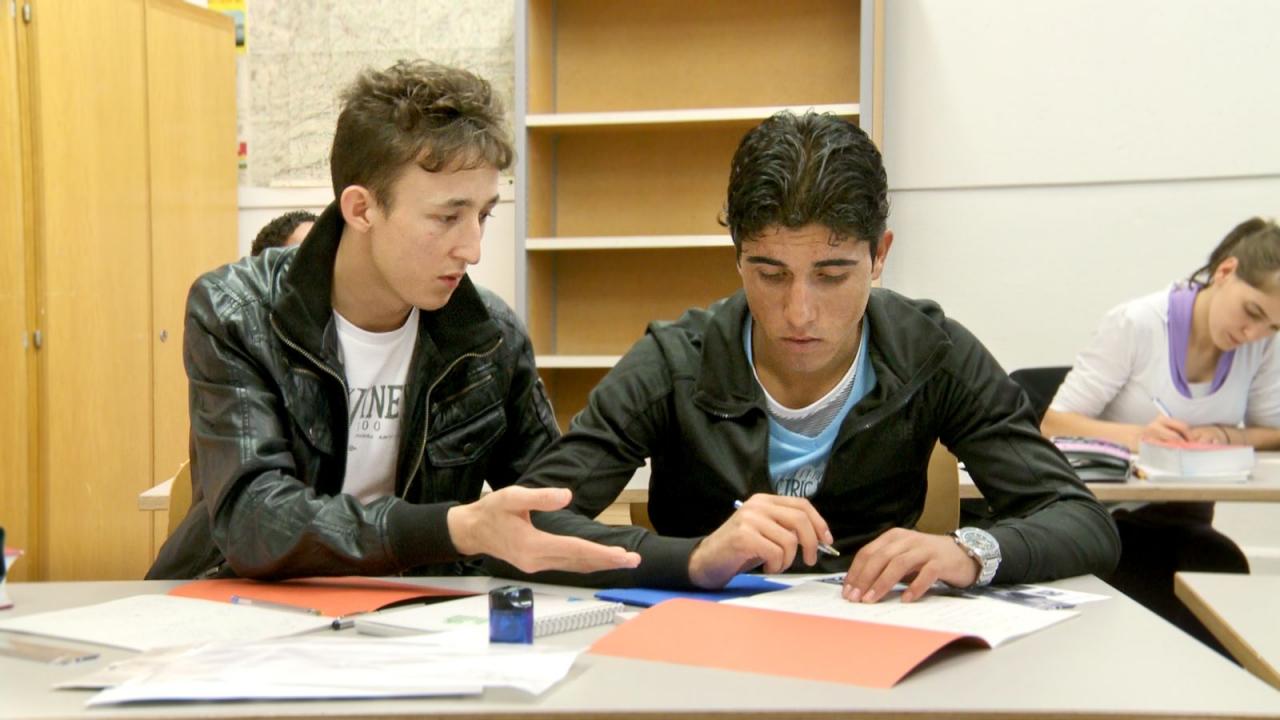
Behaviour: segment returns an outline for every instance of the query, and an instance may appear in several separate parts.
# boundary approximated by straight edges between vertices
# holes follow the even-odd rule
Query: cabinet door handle
[[[43,341],[42,331],[37,329],[32,334],[32,338],[33,344],[36,349],[40,349],[42,347]]]

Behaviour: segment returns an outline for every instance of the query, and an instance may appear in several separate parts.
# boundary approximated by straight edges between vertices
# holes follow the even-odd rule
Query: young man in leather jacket
[[[887,226],[887,180],[879,152],[861,129],[836,116],[783,112],[748,132],[733,157],[724,220],[734,240],[743,290],[705,309],[691,309],[675,322],[656,322],[591,393],[586,409],[520,481],[529,487],[573,489],[570,510],[538,514],[534,523],[545,529],[632,548],[644,558],[638,569],[590,576],[588,583],[720,587],[741,570],[846,572],[843,595],[852,601],[873,602],[886,596],[898,581],[910,581],[901,599],[918,599],[935,580],[961,587],[992,582],[1024,582],[1111,571],[1120,550],[1115,528],[1108,514],[1039,431],[1029,402],[977,339],[930,301],[914,300],[875,286],[895,238]],[[951,537],[912,530],[923,509],[928,461],[938,439],[964,462],[996,516],[989,528],[963,527]],[[645,458],[651,459],[648,512],[655,530],[605,527],[589,519],[613,501]],[[833,544],[842,555],[819,554],[819,544]]]
[[[514,159],[501,106],[487,82],[466,71],[425,63],[399,63],[384,71],[364,71],[345,94],[330,157],[335,198],[300,247],[266,253],[209,272],[195,283],[189,296],[183,353],[190,383],[192,508],[147,575],[152,578],[235,576],[262,578],[320,575],[446,572],[463,557],[489,554],[526,570],[585,571],[634,567],[640,558],[631,551],[539,531],[529,523],[529,511],[561,509],[571,500],[569,490],[513,487],[530,463],[558,434],[524,330],[512,311],[495,295],[472,284],[465,271],[479,260],[484,224],[498,201],[498,176]],[[481,498],[486,479],[496,491]]]

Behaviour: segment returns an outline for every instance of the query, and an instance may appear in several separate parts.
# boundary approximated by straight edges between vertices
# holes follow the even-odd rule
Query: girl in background
[[[1280,365],[1274,336],[1280,328],[1280,231],[1275,222],[1254,217],[1233,228],[1211,254],[1206,265],[1170,288],[1125,303],[1107,313],[1090,343],[1077,357],[1044,417],[1041,430],[1047,435],[1091,436],[1123,444],[1136,452],[1141,439],[1251,445],[1260,450],[1280,448]],[[1129,504],[1112,509],[1123,543],[1120,563],[1109,583],[1225,655],[1225,651],[1173,594],[1173,574],[1178,571],[1248,572],[1248,562],[1236,544],[1213,528],[1213,502]]]

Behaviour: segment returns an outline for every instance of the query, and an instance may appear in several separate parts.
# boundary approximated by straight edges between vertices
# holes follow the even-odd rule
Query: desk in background
[[[584,654],[563,682],[537,698],[512,690],[490,690],[479,697],[398,700],[144,705],[84,710],[87,692],[49,690],[51,683],[80,676],[129,653],[107,649],[99,660],[77,666],[59,667],[0,657],[0,715],[18,720],[117,718],[287,718],[364,719],[427,715],[450,718],[511,718],[517,716],[571,718],[611,716],[667,718],[798,717],[990,717],[1045,717],[1097,718],[1280,717],[1280,693],[1092,577],[1083,577],[1059,582],[1065,588],[1111,595],[1111,599],[1083,606],[1080,616],[990,651],[967,646],[946,649],[890,691]],[[19,583],[10,587],[20,613],[82,605],[145,592],[163,592],[178,583],[137,581],[86,583]],[[539,643],[584,647],[607,631],[605,627],[542,638]],[[482,578],[423,578],[424,583],[482,591],[504,581]],[[850,652],[874,652],[875,648],[849,648]]]
[[[1244,667],[1280,690],[1280,623],[1276,617],[1277,599],[1280,595],[1280,576],[1179,572],[1175,574],[1175,594]]]
[[[1186,502],[1215,501],[1248,502],[1280,502],[1280,452],[1258,452],[1255,469],[1249,481],[1241,483],[1199,483],[1189,480],[1152,482],[1144,480],[1132,480],[1120,483],[1088,482],[1089,489],[1103,502]],[[960,473],[960,496],[962,500],[981,498],[981,494],[967,473],[962,469]]]

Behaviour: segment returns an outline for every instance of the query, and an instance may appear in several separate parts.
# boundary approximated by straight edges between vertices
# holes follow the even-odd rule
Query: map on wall
[[[242,151],[247,157],[240,184],[268,187],[328,186],[328,156],[338,109],[337,96],[364,67],[386,67],[400,59],[425,59],[466,68],[491,81],[511,116],[514,87],[513,3],[508,0],[244,0],[247,18],[244,23],[247,50],[238,63],[238,125]]]

